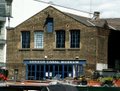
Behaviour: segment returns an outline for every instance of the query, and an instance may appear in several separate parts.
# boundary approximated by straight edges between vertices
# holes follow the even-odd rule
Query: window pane
[[[53,18],[47,18],[47,32],[52,32],[53,30]]]
[[[62,31],[56,31],[56,48],[65,48],[65,31],[61,30]]]
[[[34,32],[34,48],[43,48],[43,32],[37,31],[38,32]]]
[[[35,78],[35,65],[28,65],[28,80],[34,80]]]
[[[80,31],[78,30],[71,30],[70,33],[70,39],[71,37],[70,43],[70,47],[73,48],[79,48],[80,46]]]
[[[22,31],[22,48],[30,48],[30,32],[28,31]]]

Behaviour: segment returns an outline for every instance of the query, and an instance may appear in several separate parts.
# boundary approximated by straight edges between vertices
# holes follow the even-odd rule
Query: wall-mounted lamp
[[[47,56],[44,56],[45,59],[47,59]]]
[[[75,59],[79,59],[79,56],[76,56]]]

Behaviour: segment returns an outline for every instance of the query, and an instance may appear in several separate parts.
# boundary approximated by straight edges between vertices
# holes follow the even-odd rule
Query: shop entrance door
[[[53,76],[54,75],[53,66],[52,64],[47,64],[45,68],[45,74],[46,78],[45,76],[46,79],[51,79]]]
[[[64,75],[63,73],[65,79],[66,76],[67,77],[73,77],[73,65],[64,65]]]

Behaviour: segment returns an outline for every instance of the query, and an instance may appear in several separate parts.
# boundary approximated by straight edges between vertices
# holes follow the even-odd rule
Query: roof
[[[120,18],[113,18],[103,19],[93,20],[89,18],[76,15],[68,13],[66,13],[67,15],[71,17],[84,24],[88,26],[92,26],[101,27],[105,27],[107,25],[109,28],[110,29],[116,30],[120,30]]]
[[[77,15],[69,13],[63,12],[59,10],[52,6],[48,6],[48,7],[44,9],[41,11],[39,12],[41,12],[46,9],[50,7],[55,8],[53,9],[57,10],[70,17],[83,24],[87,26],[98,27],[99,27],[103,28],[107,26],[108,27],[110,28],[108,29],[119,30],[120,30],[120,18],[114,18],[104,19],[100,19],[100,18],[95,20],[90,18]]]
[[[120,18],[108,18],[110,19],[106,19],[109,25],[117,30],[120,30]]]
[[[64,13],[71,17],[80,22],[88,26],[89,26],[93,25],[87,20],[90,20],[90,18],[85,17],[76,15],[69,13]]]

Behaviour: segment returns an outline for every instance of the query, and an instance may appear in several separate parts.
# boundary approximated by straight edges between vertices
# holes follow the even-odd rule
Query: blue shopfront
[[[24,60],[24,64],[26,65],[26,79],[29,80],[36,80],[47,79],[52,78],[59,74],[59,76],[60,74],[62,79],[66,77],[74,77],[79,76],[84,74],[84,65],[86,64],[86,60]]]

